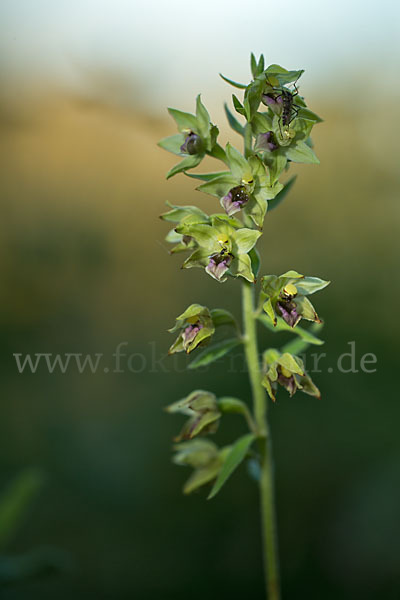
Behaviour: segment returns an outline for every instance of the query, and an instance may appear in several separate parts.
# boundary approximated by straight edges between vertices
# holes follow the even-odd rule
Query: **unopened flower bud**
[[[190,132],[185,139],[185,142],[181,145],[180,149],[182,153],[185,153],[191,155],[200,154],[203,150],[203,142],[200,136],[193,132]]]

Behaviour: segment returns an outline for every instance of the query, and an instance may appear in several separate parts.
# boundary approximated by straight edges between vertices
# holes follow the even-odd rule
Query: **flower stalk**
[[[174,225],[165,239],[174,245],[170,254],[188,252],[182,268],[200,268],[216,282],[223,284],[229,277],[242,279],[242,333],[234,316],[228,310],[192,304],[176,318],[176,324],[170,331],[178,335],[169,352],[197,353],[187,368],[194,369],[215,363],[240,345],[243,349],[250,383],[252,403],[228,395],[219,398],[207,390],[196,390],[168,407],[168,412],[182,414],[189,417],[176,439],[174,463],[193,468],[192,474],[184,485],[183,492],[189,494],[208,484],[213,484],[207,499],[215,497],[241,463],[249,459],[255,463],[260,494],[261,526],[267,600],[280,600],[280,588],[272,445],[267,413],[277,400],[282,388],[292,397],[298,390],[320,399],[320,392],[306,372],[300,353],[310,345],[324,343],[315,335],[322,322],[308,297],[327,286],[329,282],[316,277],[307,277],[293,270],[277,275],[258,276],[261,260],[256,245],[261,236],[267,212],[281,204],[293,186],[296,177],[281,181],[292,162],[318,164],[310,137],[311,129],[322,120],[308,108],[303,97],[298,94],[297,82],[304,71],[289,71],[278,65],[265,66],[263,55],[258,60],[251,54],[252,80],[247,86],[221,77],[234,87],[244,90],[243,103],[233,94],[234,110],[245,123],[241,123],[226,105],[225,110],[231,128],[243,138],[243,154],[229,142],[224,149],[217,142],[219,131],[198,95],[195,114],[169,108],[180,132],[158,142],[161,147],[182,159],[169,170],[167,179],[181,172],[201,182],[197,189],[216,198],[219,212],[209,215],[196,206],[179,206],[168,204],[170,210],[160,217]],[[216,433],[228,413],[242,415],[249,431],[227,446],[219,447],[204,436]],[[267,348],[260,353],[256,329],[259,324],[275,333],[291,331],[297,338],[280,348]],[[192,172],[207,155],[222,163],[222,170],[209,173]],[[298,323],[303,320],[314,323],[307,331]],[[279,257],[279,248],[271,250]]]
[[[279,600],[280,596],[279,570],[274,493],[274,482],[272,444],[267,417],[267,397],[262,384],[262,373],[259,355],[257,337],[256,318],[254,308],[254,290],[251,285],[244,282],[242,286],[242,298],[244,333],[244,343],[245,355],[252,392],[253,400],[254,419],[256,424],[260,457],[260,475],[259,482],[264,568],[267,596],[268,600]]]

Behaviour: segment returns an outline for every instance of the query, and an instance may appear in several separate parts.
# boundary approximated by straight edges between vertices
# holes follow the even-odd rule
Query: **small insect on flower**
[[[270,107],[273,112],[280,115],[280,128],[282,127],[287,128],[295,118],[296,118],[301,107],[295,103],[294,99],[299,93],[296,84],[300,75],[293,83],[294,90],[284,87],[276,89],[269,80],[267,75],[266,79],[267,84],[275,90],[279,92],[278,94],[273,93],[263,94],[263,103]],[[281,132],[281,136],[283,136],[282,131]]]

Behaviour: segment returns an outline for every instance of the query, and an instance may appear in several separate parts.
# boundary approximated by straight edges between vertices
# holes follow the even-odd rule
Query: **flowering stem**
[[[253,397],[254,415],[259,441],[261,468],[259,484],[260,494],[265,576],[267,596],[268,600],[280,600],[279,570],[276,531],[276,523],[274,493],[272,447],[267,418],[267,399],[264,389],[261,384],[261,373],[257,342],[256,319],[254,309],[254,285],[244,281],[242,289],[244,339],[245,354]]]

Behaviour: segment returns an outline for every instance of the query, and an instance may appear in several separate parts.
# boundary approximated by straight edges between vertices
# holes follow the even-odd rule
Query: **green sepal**
[[[278,85],[283,86],[298,80],[304,72],[304,69],[298,70],[293,70],[289,71],[279,65],[275,64],[271,64],[264,72],[267,76],[267,81],[276,88],[276,83],[272,81],[272,77],[275,77],[278,83]]]
[[[290,353],[284,352],[286,353],[281,354],[279,358],[277,359],[277,363],[286,369],[294,374],[297,374],[304,377],[304,370],[298,363],[295,358]]]
[[[312,304],[305,296],[298,296],[295,300],[299,314],[301,314],[301,317],[307,320],[316,322],[321,324],[321,321]]]
[[[269,114],[264,112],[257,112],[253,117],[251,124],[253,134],[256,136],[261,133],[264,133],[268,131],[272,130],[273,124],[272,120]]]
[[[183,206],[174,205],[167,202],[165,203],[172,209],[167,212],[160,215],[161,219],[168,222],[179,223],[184,219],[188,217],[194,217],[199,219],[199,222],[208,222],[209,218],[206,213],[196,206],[187,205]]]
[[[242,254],[235,258],[232,263],[230,267],[230,272],[233,276],[237,277],[241,276],[242,277],[251,283],[255,283],[255,276],[252,270],[251,260],[249,254]]]
[[[207,181],[196,188],[197,190],[219,198],[221,198],[227,194],[232,188],[238,185],[237,179],[229,172],[212,179],[213,180]]]
[[[279,149],[271,153],[264,153],[264,160],[268,167],[269,179],[269,183],[272,187],[276,183],[283,172],[287,166],[288,160],[283,149]]]
[[[251,122],[253,118],[256,113],[261,101],[261,98],[265,88],[265,78],[262,76],[255,78],[246,88],[244,96],[244,101],[243,105],[245,110],[246,117],[248,122]]]
[[[218,143],[215,143],[214,147],[209,151],[208,150],[208,155],[221,161],[225,164],[228,165],[226,156],[225,151]]]
[[[182,265],[182,269],[187,269],[197,267],[205,267],[208,261],[209,252],[203,248],[199,248],[194,251],[184,262]]]
[[[203,157],[204,156],[198,155],[188,155],[179,163],[170,169],[166,175],[166,180],[177,174],[184,172],[185,170],[194,168],[199,165]]]
[[[206,108],[201,100],[201,95],[199,94],[196,99],[196,117],[198,129],[198,132],[202,138],[206,140],[209,136],[211,127],[210,116]]]
[[[303,295],[310,295],[327,287],[330,283],[330,281],[326,281],[319,278],[315,277],[306,276],[299,281],[296,285],[298,292]]]
[[[270,320],[273,328],[275,328],[277,323],[277,318],[274,311],[271,300],[269,297],[264,303],[263,305],[263,309]],[[265,319],[265,315],[261,314],[260,314],[258,318],[262,322],[267,326],[268,321]]]
[[[250,61],[252,76],[253,74],[253,78],[255,78],[263,73],[264,69],[264,57],[261,53],[258,63],[253,53],[251,53],[251,57]]]
[[[186,176],[191,178],[200,180],[205,182],[209,182],[219,177],[227,175],[230,175],[230,171],[219,171],[221,172],[201,173],[184,173]]]
[[[210,225],[201,223],[195,224],[189,224],[183,223],[176,228],[177,232],[184,235],[188,235],[194,238],[201,248],[206,250],[210,253],[217,252],[220,250],[220,246],[218,242],[218,230]]]
[[[228,162],[230,168],[233,176],[237,180],[252,180],[252,172],[248,162],[242,154],[228,142],[225,149]]]
[[[171,108],[167,108],[169,113],[175,121],[177,125],[179,131],[186,133],[192,131],[198,134],[197,120],[195,115],[186,112]]]
[[[224,221],[234,229],[238,229],[243,228],[243,224],[240,220],[233,216],[230,216],[224,213],[216,213],[211,215],[210,214],[211,223],[212,225],[216,225],[222,221]]]
[[[232,235],[232,244],[234,255],[241,254],[247,254],[252,250],[260,236],[262,235],[260,231],[255,230],[246,228],[242,228],[235,231]]]
[[[182,154],[181,149],[180,149],[183,144],[185,140],[185,135],[180,133],[170,136],[166,137],[159,141],[157,145],[162,148],[176,155]]]

